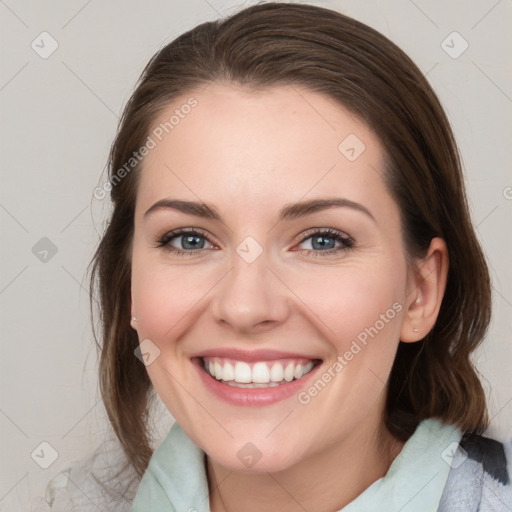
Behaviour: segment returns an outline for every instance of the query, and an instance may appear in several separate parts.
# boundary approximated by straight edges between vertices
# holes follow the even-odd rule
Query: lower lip
[[[288,398],[299,393],[305,386],[318,369],[319,365],[315,366],[308,374],[299,379],[273,387],[265,388],[240,388],[224,384],[212,377],[204,370],[201,358],[194,358],[193,361],[203,382],[210,391],[219,398],[230,404],[238,406],[261,406],[270,405]]]

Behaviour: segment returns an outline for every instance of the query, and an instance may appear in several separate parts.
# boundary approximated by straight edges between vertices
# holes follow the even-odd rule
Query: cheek
[[[375,330],[391,335],[399,331],[399,313],[402,307],[400,302],[403,298],[404,276],[390,265],[374,267],[370,265],[350,265],[336,270],[329,268],[303,284],[299,296],[307,297],[307,304],[321,322],[316,323],[325,325],[323,331],[339,353],[348,350],[352,340],[359,338],[364,341],[365,336],[370,337],[368,330],[375,336]]]
[[[201,300],[212,286],[207,276],[195,269],[185,265],[167,266],[161,262],[149,261],[148,257],[134,255],[132,270],[132,295],[133,307],[138,319],[139,331],[139,337],[150,338],[157,346],[170,339],[177,339],[189,322],[188,318],[193,314],[194,309],[200,306]]]
[[[354,420],[364,416],[382,393],[389,376],[398,345],[403,307],[403,295],[404,277],[399,270],[391,266],[375,268],[368,265],[357,268],[353,266],[332,274],[328,281],[329,285],[314,294],[315,304],[312,308],[321,321],[315,325],[328,325],[322,328],[325,340],[332,346],[332,357],[326,366],[326,370],[320,378],[327,380],[330,391],[318,399],[318,406],[325,403],[327,408],[333,402],[329,399],[333,396],[340,400],[335,413],[338,418],[350,417]],[[333,430],[334,439],[339,434]]]

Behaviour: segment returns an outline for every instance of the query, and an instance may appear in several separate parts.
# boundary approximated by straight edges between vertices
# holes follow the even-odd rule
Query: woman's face
[[[149,376],[160,398],[191,439],[219,464],[234,471],[278,471],[344,444],[362,442],[381,425],[386,383],[395,356],[410,290],[400,230],[399,209],[382,183],[383,147],[369,128],[327,97],[299,87],[282,86],[255,91],[239,86],[217,83],[180,98],[155,122],[138,187],[132,260],[132,309]],[[172,206],[151,207],[162,201],[180,201]],[[339,201],[327,208],[323,201]]]

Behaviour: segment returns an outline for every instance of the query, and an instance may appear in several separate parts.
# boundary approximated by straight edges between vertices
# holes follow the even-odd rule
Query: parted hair
[[[488,424],[485,394],[470,355],[485,337],[491,314],[491,289],[487,263],[471,222],[461,164],[456,142],[443,108],[422,72],[401,49],[373,28],[335,11],[317,6],[289,3],[259,3],[217,21],[202,23],[173,40],[151,57],[124,109],[109,156],[108,174],[112,212],[89,267],[91,291],[99,291],[99,321],[95,327],[92,299],[93,330],[99,353],[99,379],[101,395],[111,424],[132,468],[142,477],[152,454],[149,429],[149,405],[154,392],[145,367],[133,353],[139,343],[137,333],[130,327],[131,256],[138,177],[145,164],[143,160],[119,180],[118,171],[144,143],[156,120],[175,99],[218,80],[258,88],[297,84],[333,99],[368,125],[378,137],[385,152],[383,179],[400,212],[402,237],[408,265],[414,266],[415,259],[425,257],[433,237],[443,237],[449,251],[449,268],[445,292],[436,323],[424,339],[414,343],[400,343],[387,385],[387,399],[384,424],[395,437],[405,442],[422,419],[436,417],[465,431],[482,432]]]

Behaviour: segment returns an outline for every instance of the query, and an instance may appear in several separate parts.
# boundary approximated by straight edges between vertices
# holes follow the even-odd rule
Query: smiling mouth
[[[322,362],[316,358],[315,360],[298,358],[251,362],[239,361],[222,357],[201,357],[202,367],[211,377],[222,383],[233,387],[242,388],[267,388],[285,385],[295,380],[299,380],[309,373],[316,366]]]

